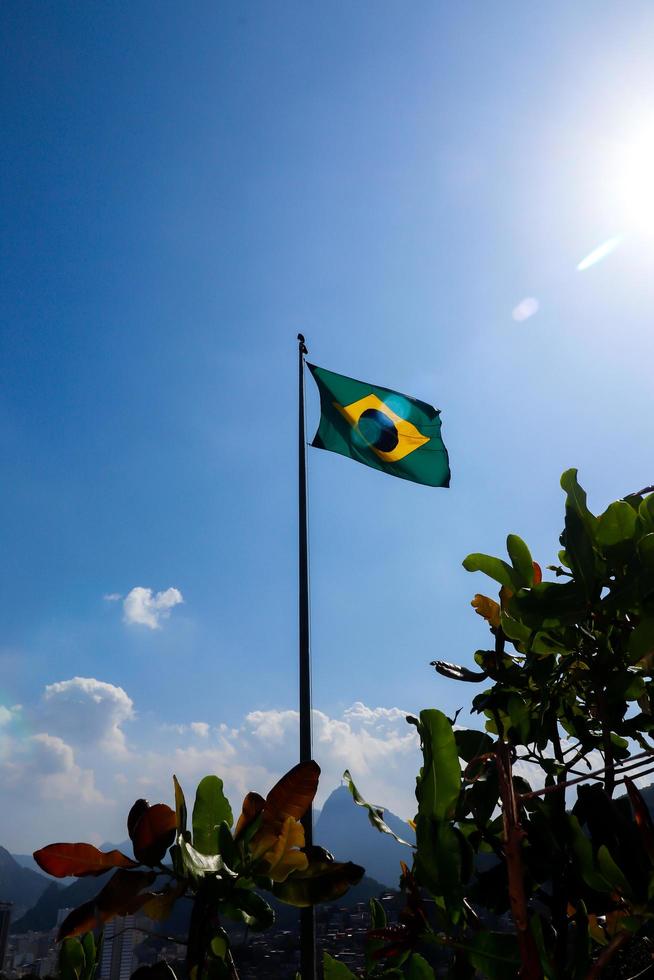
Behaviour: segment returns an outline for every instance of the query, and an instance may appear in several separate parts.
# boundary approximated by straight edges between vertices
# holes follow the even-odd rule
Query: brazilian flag
[[[428,404],[392,390],[358,381],[307,363],[319,389],[321,405],[321,419],[312,446],[338,453],[397,477],[430,486],[449,487],[450,478],[448,454],[441,437],[440,412]]]

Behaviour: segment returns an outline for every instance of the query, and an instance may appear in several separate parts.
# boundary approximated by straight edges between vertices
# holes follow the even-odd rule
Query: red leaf
[[[640,834],[643,845],[651,861],[654,863],[654,826],[647,806],[642,796],[636,787],[635,783],[628,777],[625,777],[625,784],[634,813],[635,820]]]
[[[176,813],[165,804],[161,803],[153,806],[148,806],[136,822],[131,835],[135,857],[140,863],[152,866],[160,862],[175,839],[176,829]]]
[[[148,801],[141,798],[142,799],[137,799],[130,809],[127,819],[127,828],[130,839],[133,840],[133,836],[136,825],[144,813],[149,809],[150,805]]]
[[[242,811],[237,823],[234,836],[237,840],[246,829],[264,808],[266,801],[257,793],[253,792],[249,792],[244,799],[242,807]]]
[[[41,869],[52,876],[60,878],[70,876],[82,877],[87,876],[98,876],[113,868],[136,868],[138,864],[118,850],[103,852],[92,845],[85,843],[54,843],[34,852],[33,857]]]
[[[533,584],[536,585],[540,584],[542,581],[542,570],[540,566],[537,562],[533,562],[534,575]]]

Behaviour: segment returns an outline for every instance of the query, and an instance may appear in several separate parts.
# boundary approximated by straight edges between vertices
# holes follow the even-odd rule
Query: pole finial
[[[299,342],[300,354],[308,354],[308,350],[305,344],[305,339],[303,334],[298,333],[297,338]]]

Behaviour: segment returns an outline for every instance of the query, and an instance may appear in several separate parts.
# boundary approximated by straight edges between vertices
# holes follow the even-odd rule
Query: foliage
[[[222,780],[211,774],[198,784],[190,825],[185,798],[178,780],[174,779],[175,810],[163,803],[151,806],[145,799],[135,801],[126,822],[133,849],[134,860],[116,850],[104,853],[89,844],[56,842],[34,853],[38,866],[55,877],[97,875],[116,869],[95,898],[72,911],[61,925],[58,938],[61,942],[60,980],[94,980],[97,960],[92,932],[117,915],[141,913],[155,920],[166,920],[176,902],[186,897],[193,902],[187,948],[187,964],[190,980],[237,978],[227,933],[221,924],[224,918],[243,923],[252,930],[264,930],[274,923],[274,911],[259,892],[268,892],[284,903],[300,907],[338,898],[361,879],[364,869],[351,863],[339,863],[322,847],[306,847],[301,819],[311,805],[317,789],[320,769],[314,761],[295,766],[274,786],[265,799],[257,793],[247,793],[235,827],[231,807],[224,794]],[[147,968],[149,980],[175,980],[172,971],[164,963]]]
[[[545,581],[526,544],[514,534],[507,538],[508,561],[482,554],[470,554],[463,563],[468,572],[482,571],[500,586],[498,600],[477,594],[471,605],[487,621],[493,640],[491,648],[475,652],[476,670],[437,660],[432,664],[442,676],[485,686],[472,700],[472,711],[484,717],[484,730],[459,729],[439,710],[426,710],[408,721],[418,729],[424,762],[417,779],[416,847],[411,870],[403,864],[401,883],[407,902],[399,923],[388,925],[375,912],[369,937],[367,977],[432,978],[435,973],[420,953],[432,950],[447,961],[450,977],[583,979],[598,977],[619,949],[650,935],[654,926],[654,829],[643,799],[631,779],[654,772],[654,680],[654,494],[651,487],[611,504],[599,517],[591,513],[574,469],[560,479],[566,496],[564,529],[553,581]],[[384,832],[383,811],[369,807],[371,822]],[[623,783],[629,795],[613,799],[614,791]],[[533,777],[530,784],[516,769],[517,763]],[[349,778],[357,804],[366,805]]]

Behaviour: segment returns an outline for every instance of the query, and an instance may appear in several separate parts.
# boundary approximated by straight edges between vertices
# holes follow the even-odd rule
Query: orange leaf
[[[542,581],[542,570],[539,564],[534,561],[533,564],[534,573],[534,577],[533,584],[536,585],[540,584]]]
[[[41,869],[52,876],[60,878],[70,876],[82,877],[87,876],[98,876],[113,868],[133,868],[138,866],[136,862],[117,850],[103,852],[92,845],[85,843],[54,843],[34,852],[33,857]]]
[[[147,807],[133,827],[131,835],[135,857],[141,863],[152,866],[161,861],[174,841],[175,837],[177,821],[175,812],[165,804],[162,803]]]
[[[483,617],[494,629],[500,625],[500,605],[493,600],[480,594],[476,594],[471,603],[477,614]]]
[[[282,821],[287,817],[291,817],[296,820],[300,820],[311,804],[317,790],[320,772],[320,768],[314,760],[304,763],[300,763],[287,772],[270,791],[267,796],[264,811],[264,820],[268,817]]]
[[[96,912],[96,906],[94,901],[89,901],[76,908],[71,911],[61,924],[57,937],[57,941],[83,934],[96,928],[99,924]]]

